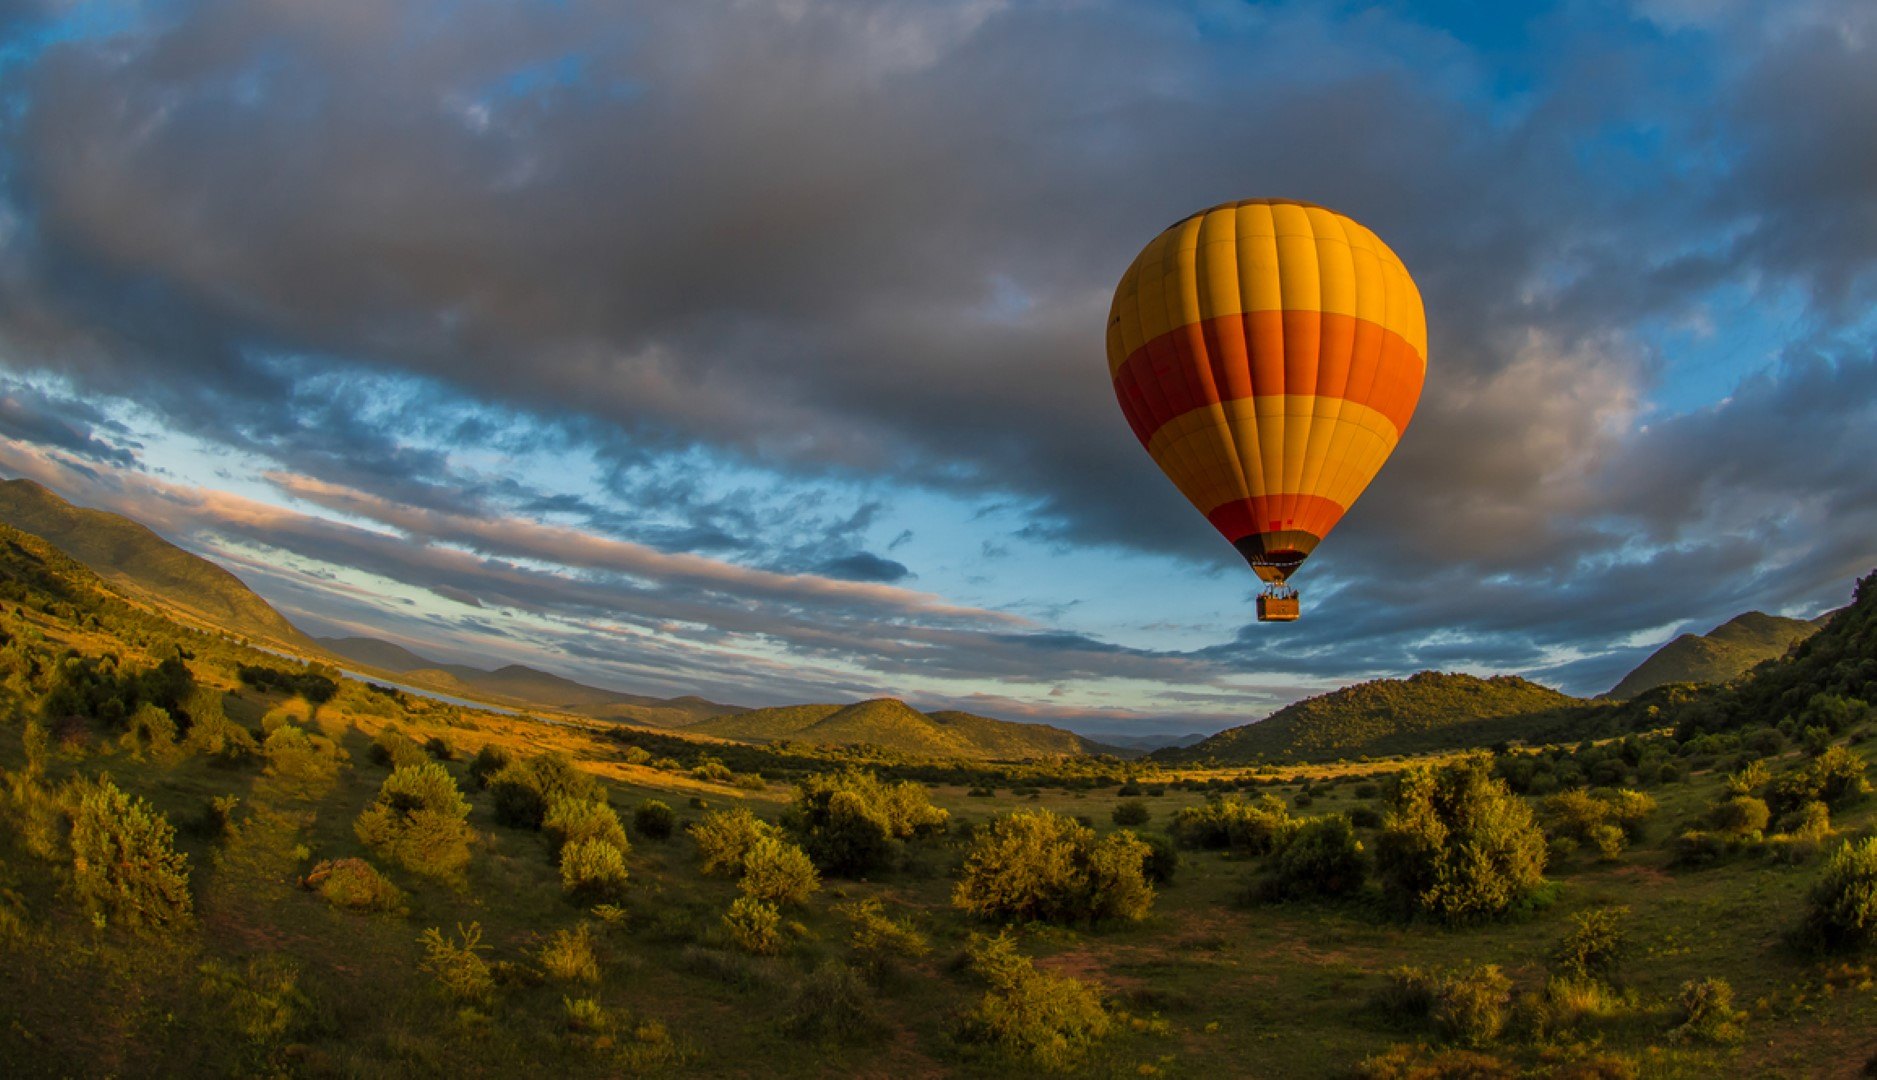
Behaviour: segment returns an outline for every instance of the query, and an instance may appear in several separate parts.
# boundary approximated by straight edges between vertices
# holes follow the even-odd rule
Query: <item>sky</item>
[[[442,660],[526,663],[608,686],[756,705],[892,696],[1103,733],[1215,731],[1350,681],[1432,670],[1522,674],[1576,693],[1600,693],[1660,643],[1751,609],[1808,617],[1841,603],[1877,559],[1877,13],[1869,0],[1353,3],[688,0],[83,2],[0,0],[0,471],[137,519],[231,569],[310,633],[381,636]],[[1306,616],[1291,626],[1254,621],[1255,578],[1132,439],[1107,379],[1104,322],[1115,282],[1146,240],[1195,209],[1259,195],[1334,206],[1387,239],[1420,283],[1431,328],[1427,384],[1413,423],[1377,480],[1299,576]]]

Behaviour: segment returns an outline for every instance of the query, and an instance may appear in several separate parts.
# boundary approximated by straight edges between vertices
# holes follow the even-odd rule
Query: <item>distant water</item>
[[[365,674],[341,667],[336,669],[343,675],[356,681],[394,688],[400,691],[450,704],[455,706],[475,709],[513,716],[521,714],[518,710],[490,703],[457,697],[437,691]]]

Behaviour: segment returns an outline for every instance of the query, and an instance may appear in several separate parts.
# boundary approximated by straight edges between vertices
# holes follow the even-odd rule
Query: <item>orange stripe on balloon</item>
[[[1114,384],[1118,400],[1138,439],[1145,445],[1165,423],[1193,409],[1247,397],[1314,394],[1339,397],[1376,409],[1394,425],[1398,437],[1404,431],[1419,400],[1425,364],[1404,337],[1369,320],[1318,311],[1260,311],[1220,316],[1181,326],[1142,345],[1115,371]],[[1344,363],[1318,361],[1326,349]]]
[[[1347,509],[1331,500],[1314,495],[1278,494],[1234,500],[1213,508],[1207,512],[1207,518],[1227,539],[1235,541],[1245,536],[1292,531],[1308,533],[1318,538],[1325,536],[1333,529]]]

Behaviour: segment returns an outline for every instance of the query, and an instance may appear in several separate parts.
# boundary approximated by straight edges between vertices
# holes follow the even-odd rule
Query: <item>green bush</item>
[[[734,899],[723,918],[723,924],[733,944],[744,952],[754,955],[772,955],[781,949],[781,915],[775,905],[751,896],[743,895]]]
[[[582,902],[601,902],[622,898],[629,876],[623,851],[610,841],[595,837],[572,842],[561,850],[560,867],[563,891]]]
[[[894,918],[887,915],[880,900],[870,897],[837,907],[836,912],[851,923],[850,944],[868,977],[878,981],[890,974],[898,961],[923,957],[931,951],[927,939],[904,918]]]
[[[1154,892],[1141,871],[1150,847],[1125,830],[1098,841],[1092,829],[1047,810],[1019,811],[996,819],[974,840],[952,899],[955,906],[979,917],[1074,922],[1113,918],[1137,920],[1145,917],[1151,906]]]
[[[1549,835],[1595,851],[1603,858],[1614,859],[1628,843],[1640,838],[1646,823],[1656,810],[1656,801],[1645,793],[1624,789],[1599,789],[1592,791],[1573,789],[1550,796],[1544,803]]]
[[[435,735],[427,739],[423,745],[425,752],[434,759],[440,761],[453,761],[456,757],[455,747],[441,735]]]
[[[374,763],[394,769],[421,765],[433,759],[426,751],[396,728],[388,726],[380,731],[374,739],[370,752],[371,759]]]
[[[1376,1002],[1382,1011],[1398,1021],[1429,1022],[1443,1039],[1477,1047],[1496,1039],[1505,1026],[1511,1003],[1511,981],[1493,964],[1466,970],[1446,970],[1403,967],[1392,970]]]
[[[742,894],[782,907],[796,906],[804,903],[819,886],[819,880],[814,864],[799,846],[770,835],[755,840],[744,853],[739,887]]]
[[[1112,1023],[1094,987],[1073,978],[1038,970],[1006,933],[991,937],[974,935],[968,951],[971,970],[990,985],[986,993],[965,1017],[961,1035],[966,1041],[985,1045],[1029,1066],[1056,1072],[1075,1067],[1108,1031]]]
[[[180,758],[181,752],[177,744],[178,728],[168,711],[158,706],[147,702],[137,706],[127,720],[124,734],[120,737],[119,744],[140,759],[146,756],[157,763],[172,763]]]
[[[590,927],[584,923],[571,930],[563,929],[554,932],[540,950],[539,957],[542,968],[552,978],[565,982],[599,983],[601,975],[600,966]]]
[[[1577,913],[1573,916],[1571,928],[1551,954],[1551,970],[1554,975],[1565,978],[1608,984],[1613,982],[1627,947],[1627,934],[1623,925],[1629,914],[1628,907],[1604,907]]]
[[[1269,897],[1281,899],[1346,896],[1360,890],[1365,880],[1366,868],[1361,846],[1348,819],[1339,814],[1310,819],[1294,832],[1273,857],[1262,890]]]
[[[470,860],[469,844],[474,834],[466,822],[470,807],[446,768],[423,756],[418,764],[397,767],[384,781],[376,799],[357,819],[353,829],[360,840],[381,855],[414,872],[441,880],[459,876]]]
[[[477,790],[483,790],[487,788],[494,776],[514,761],[513,755],[505,748],[492,742],[481,747],[468,766],[468,773],[473,787]]]
[[[1759,798],[1747,795],[1737,795],[1719,802],[1710,809],[1707,816],[1708,824],[1720,835],[1732,838],[1747,839],[1757,838],[1767,829],[1771,815],[1767,803]]]
[[[541,829],[552,800],[558,797],[584,801],[604,800],[604,792],[596,778],[578,769],[565,755],[550,751],[520,761],[512,761],[490,777],[488,786],[493,800],[495,817],[499,823],[518,828]]]
[[[1111,819],[1115,825],[1129,827],[1143,825],[1151,819],[1151,813],[1147,805],[1142,799],[1125,799],[1117,804],[1111,813]]]
[[[887,867],[895,860],[901,841],[943,832],[950,818],[947,812],[932,805],[926,787],[914,781],[886,782],[869,772],[850,770],[839,773],[813,775],[798,784],[796,798],[783,819],[819,868],[832,875],[855,878]]]
[[[1151,885],[1162,886],[1171,884],[1177,872],[1180,862],[1179,851],[1171,839],[1160,834],[1145,834],[1140,838],[1149,847],[1142,866],[1143,875]]]
[[[602,840],[618,848],[623,855],[631,850],[624,828],[611,806],[603,800],[584,799],[555,794],[550,800],[548,809],[542,823],[556,856],[568,844],[591,839]]]
[[[1670,1032],[1671,1037],[1680,1041],[1701,1042],[1718,1045],[1731,1045],[1744,1041],[1746,1013],[1733,1008],[1733,990],[1725,979],[1710,978],[1684,982],[1677,1003],[1681,1020]]]
[[[1496,917],[1533,897],[1544,884],[1546,842],[1528,807],[1491,773],[1486,758],[1475,757],[1435,770],[1420,767],[1403,773],[1384,829],[1377,839],[1376,867],[1385,895],[1406,911],[1451,923]]]
[[[1877,837],[1845,843],[1832,855],[1808,895],[1809,906],[1802,934],[1813,946],[1832,951],[1850,950],[1865,946],[1877,937]]]
[[[458,923],[456,939],[446,938],[438,928],[429,928],[419,939],[425,950],[425,958],[420,969],[431,974],[442,991],[456,1001],[475,1004],[487,1004],[493,997],[495,983],[489,965],[481,954],[490,948],[481,943],[482,931],[479,923],[472,923],[466,928]]]
[[[279,1044],[304,1031],[314,1019],[313,1001],[300,987],[301,968],[297,961],[279,953],[252,957],[240,968],[213,959],[199,966],[201,994],[219,1005],[238,1032],[252,1042],[265,1045]]]
[[[1833,745],[1825,748],[1815,759],[1802,768],[1774,778],[1766,787],[1766,800],[1773,814],[1782,816],[1798,809],[1808,802],[1818,801],[1835,810],[1851,806],[1862,800],[1870,790],[1865,763],[1857,753],[1845,747]]]
[[[675,830],[677,821],[675,813],[671,807],[662,801],[647,799],[640,802],[633,812],[633,826],[635,831],[644,838],[661,841],[669,838]]]
[[[738,876],[742,873],[744,855],[757,840],[779,835],[776,827],[755,817],[748,809],[738,807],[727,810],[709,812],[689,829],[700,856],[700,871],[707,875],[721,874]]]
[[[872,995],[863,979],[846,965],[834,960],[825,960],[798,983],[787,1006],[782,1028],[793,1037],[818,1041],[853,1041],[872,1034],[881,1026],[871,1006]]]
[[[320,861],[301,881],[302,886],[316,892],[332,906],[349,910],[387,912],[401,911],[404,907],[405,894],[370,864],[359,858]]]
[[[82,788],[72,823],[73,884],[78,897],[95,919],[139,929],[159,929],[188,921],[192,913],[188,857],[174,849],[174,830],[167,820],[144,800],[127,796],[106,776]]]
[[[1175,814],[1169,830],[1175,840],[1184,847],[1208,850],[1231,850],[1250,855],[1266,855],[1280,846],[1299,825],[1289,816],[1289,809],[1281,799],[1267,793],[1254,805],[1236,796],[1208,800],[1203,804],[1183,808]]]
[[[342,763],[337,748],[325,737],[311,735],[294,724],[284,724],[269,732],[260,749],[267,762],[266,770],[269,774],[298,785],[303,789],[325,786],[335,778]]]

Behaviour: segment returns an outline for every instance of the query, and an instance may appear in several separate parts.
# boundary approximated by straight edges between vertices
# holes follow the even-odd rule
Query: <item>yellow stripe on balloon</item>
[[[1238,499],[1289,494],[1315,495],[1347,508],[1361,494],[1399,440],[1392,422],[1380,412],[1357,403],[1326,396],[1274,395],[1239,399],[1193,409],[1162,426],[1148,443],[1147,450],[1180,490],[1203,513]],[[1292,431],[1309,432],[1313,444],[1320,438],[1325,449],[1321,468],[1306,472],[1301,481],[1288,481],[1270,461],[1258,433],[1285,430],[1288,441],[1297,441]],[[1283,447],[1285,459],[1304,457],[1301,447]]]

